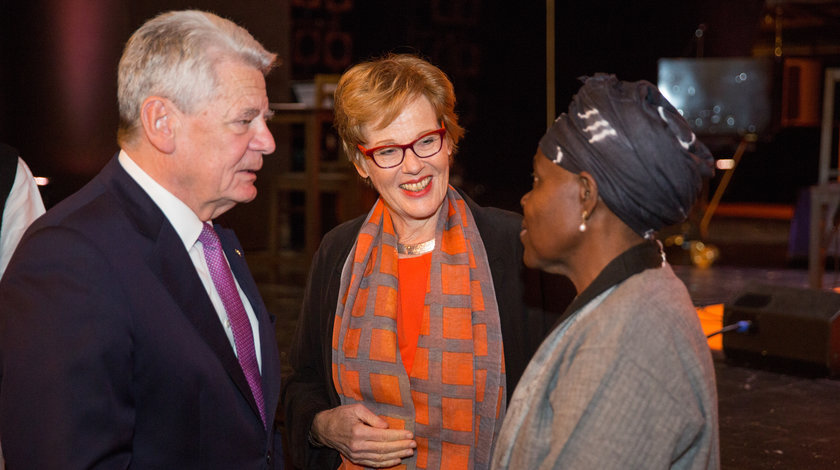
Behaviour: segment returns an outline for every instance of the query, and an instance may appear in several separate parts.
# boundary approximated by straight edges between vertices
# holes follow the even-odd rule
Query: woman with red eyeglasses
[[[344,150],[360,175],[380,194],[369,214],[340,225],[325,236],[313,262],[290,359],[294,372],[283,393],[287,433],[295,465],[304,468],[412,468],[487,469],[508,399],[528,361],[550,325],[539,308],[525,307],[519,214],[479,206],[450,184],[450,166],[464,131],[457,122],[453,85],[439,68],[413,55],[392,55],[353,66],[342,76],[335,93],[335,122]],[[569,283],[564,304],[574,295]]]

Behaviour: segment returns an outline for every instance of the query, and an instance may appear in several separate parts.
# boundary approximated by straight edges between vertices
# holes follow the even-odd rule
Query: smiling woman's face
[[[426,158],[420,158],[410,149],[406,149],[403,162],[395,167],[386,169],[380,168],[369,158],[363,158],[360,164],[356,164],[357,170],[362,177],[369,177],[371,182],[391,211],[395,226],[400,234],[400,228],[409,225],[413,226],[432,220],[437,213],[445,198],[449,182],[449,169],[451,149],[448,138],[444,138],[441,149],[438,153]],[[407,144],[428,133],[439,129],[441,125],[430,102],[422,95],[410,103],[395,120],[383,129],[375,129],[373,125],[363,126],[364,148],[372,148],[392,144]]]

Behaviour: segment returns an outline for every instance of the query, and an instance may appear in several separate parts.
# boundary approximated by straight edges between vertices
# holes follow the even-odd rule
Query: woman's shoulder
[[[475,216],[477,224],[479,217],[483,219],[484,222],[500,225],[507,228],[507,227],[519,229],[522,223],[522,217],[520,214],[507,210],[499,208],[478,206],[479,216]]]
[[[328,231],[323,237],[322,241],[332,241],[345,239],[348,234],[356,235],[360,230],[367,214],[364,214],[352,219],[341,223]]]
[[[459,189],[459,192],[466,202],[472,213],[480,232],[484,235],[485,231],[500,231],[511,230],[518,233],[521,228],[522,220],[522,216],[515,212],[497,207],[487,206],[481,206],[471,199],[464,191]]]
[[[668,265],[657,268],[647,269],[628,278],[619,284],[611,295],[604,300],[604,307],[614,312],[614,321],[625,316],[629,322],[637,324],[642,323],[649,323],[660,324],[670,316],[676,313],[681,315],[687,312],[695,312],[685,285],[673,272]]]
[[[644,270],[620,283],[587,318],[585,323],[587,334],[610,339],[605,340],[622,348],[626,347],[634,354],[646,355],[655,351],[655,356],[674,347],[674,344],[705,344],[696,311],[685,286],[667,265],[660,268]]]
[[[659,306],[663,310],[673,310],[677,308],[694,312],[694,308],[686,286],[676,275],[667,263],[658,268],[645,270],[627,279],[627,290],[646,300],[646,304],[652,308]]]
[[[344,222],[334,227],[324,235],[321,241],[316,254],[316,258],[330,258],[340,255],[342,252],[347,251],[352,247],[364,222],[366,215],[362,215],[358,217]]]

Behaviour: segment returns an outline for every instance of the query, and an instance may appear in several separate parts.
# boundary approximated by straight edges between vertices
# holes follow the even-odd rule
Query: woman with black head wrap
[[[560,322],[533,357],[513,395],[495,448],[493,468],[529,469],[546,468],[594,469],[629,468],[718,469],[719,455],[716,389],[710,352],[686,288],[669,267],[654,236],[657,230],[685,219],[700,190],[703,178],[713,174],[713,159],[706,147],[696,139],[683,118],[650,82],[621,82],[611,75],[600,74],[586,79],[568,108],[542,138],[535,156],[533,189],[522,198],[524,259],[528,266],[569,276],[579,293]]]

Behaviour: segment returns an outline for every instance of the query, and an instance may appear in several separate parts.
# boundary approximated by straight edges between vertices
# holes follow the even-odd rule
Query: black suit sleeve
[[[0,348],[2,352],[2,384],[0,388],[0,418],[3,448],[9,468],[68,469],[127,468],[130,462],[134,415],[131,389],[132,339],[128,314],[118,301],[122,294],[113,269],[94,243],[71,230],[60,228],[47,228],[31,234],[0,283]]]

